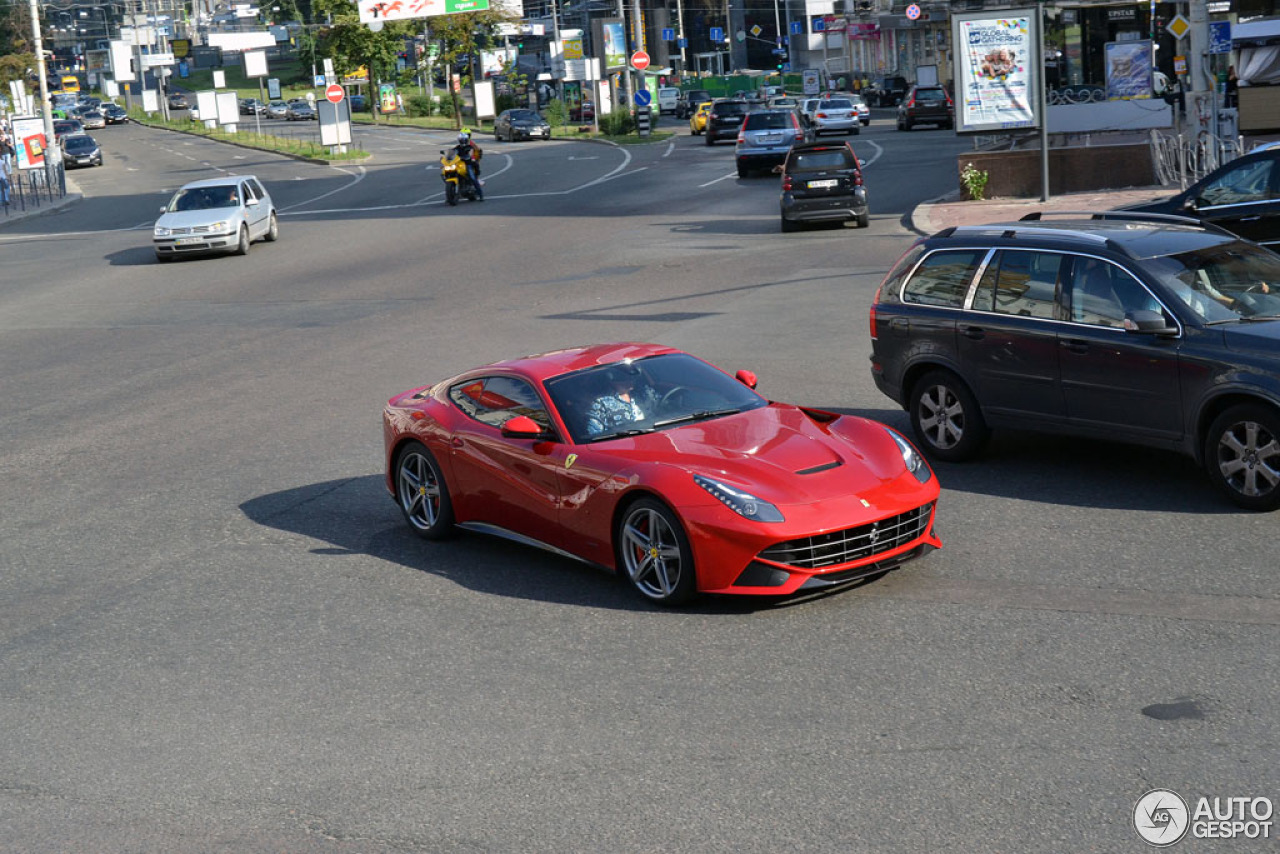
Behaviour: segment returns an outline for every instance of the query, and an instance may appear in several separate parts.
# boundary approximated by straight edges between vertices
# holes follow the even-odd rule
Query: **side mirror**
[[[501,431],[503,436],[514,438],[536,438],[543,435],[543,429],[530,417],[521,415],[507,420],[502,426]]]
[[[167,212],[167,206],[162,206],[158,211],[162,214]]]
[[[1126,332],[1139,334],[1160,335],[1173,335],[1177,333],[1176,327],[1169,327],[1163,312],[1148,310],[1135,310],[1126,313],[1124,321],[1124,328]]]
[[[757,386],[757,377],[752,371],[745,370],[739,370],[736,374],[736,379],[749,388],[754,390]]]
[[[259,205],[259,200],[255,198],[250,198],[246,200],[246,205],[250,207],[255,207]]]

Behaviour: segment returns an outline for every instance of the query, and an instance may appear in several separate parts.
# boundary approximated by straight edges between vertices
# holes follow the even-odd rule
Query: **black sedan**
[[[524,139],[549,139],[551,135],[551,126],[539,113],[531,109],[509,109],[504,111],[496,118],[494,131],[496,139],[512,141]]]
[[[1205,223],[1218,226],[1247,239],[1266,245],[1272,249],[1280,249],[1280,144],[1270,143],[1223,165],[1184,191],[1162,201],[1133,206],[1129,210],[1151,213],[1174,214],[1194,217]]]
[[[62,141],[64,163],[67,167],[100,166],[104,163],[101,149],[97,142],[89,134],[80,133],[66,136]]]
[[[101,106],[101,111],[107,124],[121,124],[128,121],[128,114],[123,108],[118,105],[111,103]]]

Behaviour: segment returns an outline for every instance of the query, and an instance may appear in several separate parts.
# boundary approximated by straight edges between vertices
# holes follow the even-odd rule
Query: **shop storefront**
[[[1177,51],[1177,40],[1163,28],[1178,12],[1177,3],[1066,6],[1046,11],[1046,80],[1050,87],[1105,87],[1107,44],[1153,40],[1155,45],[1154,68],[1172,80],[1176,79],[1174,58]],[[1156,11],[1153,22],[1152,7]]]

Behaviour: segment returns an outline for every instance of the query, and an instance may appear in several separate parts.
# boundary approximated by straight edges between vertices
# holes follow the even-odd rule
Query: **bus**
[[[77,76],[73,75],[65,75],[60,78],[60,89],[65,92],[79,93],[81,91],[80,82]]]

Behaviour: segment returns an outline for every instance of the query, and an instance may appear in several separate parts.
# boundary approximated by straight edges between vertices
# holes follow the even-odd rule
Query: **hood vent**
[[[827,470],[839,467],[843,465],[843,461],[837,460],[832,462],[797,471],[796,474],[801,475],[806,475],[815,474]]]

